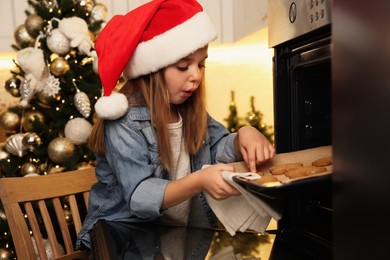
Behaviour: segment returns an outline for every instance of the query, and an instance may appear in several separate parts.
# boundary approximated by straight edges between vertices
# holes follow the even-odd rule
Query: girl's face
[[[169,66],[164,69],[164,75],[167,86],[169,96],[171,104],[177,105],[182,103],[188,99],[197,89],[200,84],[204,74],[205,65],[205,61],[207,57],[208,46],[207,46],[200,49],[186,57],[180,60],[176,63]]]

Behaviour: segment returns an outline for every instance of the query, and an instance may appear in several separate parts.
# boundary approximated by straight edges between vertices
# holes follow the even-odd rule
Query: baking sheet
[[[255,180],[249,180],[239,176],[236,176],[232,179],[242,185],[246,186],[248,190],[259,192],[269,192],[282,189],[287,189],[291,187],[310,185],[314,185],[329,180],[333,171],[332,165],[326,166],[327,170],[326,172],[314,175],[302,177],[294,179],[290,179],[283,174],[281,175],[273,175],[279,180],[280,184],[276,182],[263,184]],[[289,163],[293,163],[300,162],[304,165],[310,166],[313,161],[325,157],[332,156],[332,146],[323,146],[321,147],[313,148],[294,152],[277,154],[272,160],[258,167],[256,171],[264,173],[264,175],[272,175],[268,170],[273,166]],[[236,172],[248,172],[245,162],[237,162],[233,164]]]

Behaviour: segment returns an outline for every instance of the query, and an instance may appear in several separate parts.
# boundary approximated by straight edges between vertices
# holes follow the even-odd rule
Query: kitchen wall
[[[268,35],[268,29],[264,28],[231,44],[223,44],[211,45],[209,49],[209,56],[206,65],[207,102],[209,113],[219,121],[226,123],[224,119],[229,115],[230,93],[233,89],[235,93],[235,100],[237,107],[239,117],[243,117],[251,110],[250,103],[250,97],[254,96],[255,104],[255,108],[263,114],[263,122],[268,125],[273,125],[273,94],[272,71],[272,50],[267,47]]]

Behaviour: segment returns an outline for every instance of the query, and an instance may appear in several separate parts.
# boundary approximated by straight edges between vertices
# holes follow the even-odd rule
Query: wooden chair
[[[81,211],[81,204],[86,212],[88,205],[89,192],[91,187],[96,181],[94,168],[88,168],[86,169],[32,177],[10,177],[0,178],[0,196],[4,209],[16,251],[16,255],[18,259],[38,259],[38,255],[41,260],[49,259],[45,249],[45,241],[49,241],[51,246],[52,254],[52,259],[88,259],[88,254],[83,251],[78,251],[74,249],[75,238],[82,226],[82,222]],[[66,218],[69,217],[69,209],[71,213],[72,221],[70,225]],[[69,204],[68,209],[63,210],[64,201]]]

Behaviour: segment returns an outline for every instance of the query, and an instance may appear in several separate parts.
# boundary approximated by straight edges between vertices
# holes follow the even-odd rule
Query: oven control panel
[[[268,19],[269,47],[273,47],[277,45],[326,25],[331,23],[331,8],[332,0],[268,0]]]
[[[319,27],[330,22],[330,19],[328,11],[328,6],[327,1],[323,0],[306,0],[308,16],[307,18],[309,23],[311,24],[315,24],[316,27]]]

